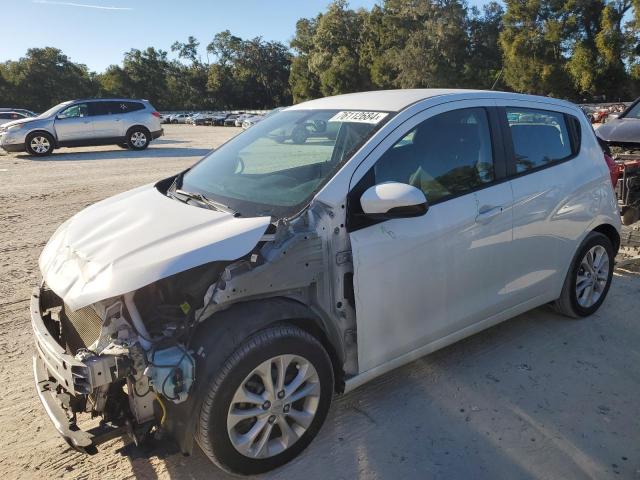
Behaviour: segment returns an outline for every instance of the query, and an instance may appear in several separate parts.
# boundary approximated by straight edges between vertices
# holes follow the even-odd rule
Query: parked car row
[[[166,124],[190,124],[196,126],[208,125],[211,126],[230,126],[241,127],[245,129],[249,128],[265,118],[269,113],[280,110],[279,108],[266,113],[244,112],[183,112],[168,114],[161,114],[161,123]]]

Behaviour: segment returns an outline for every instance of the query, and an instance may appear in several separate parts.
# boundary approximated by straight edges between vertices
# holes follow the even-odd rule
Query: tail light
[[[155,117],[160,118],[161,116],[161,114],[157,111],[153,111],[152,114]]]
[[[605,161],[609,169],[610,173],[611,180],[614,188],[615,188],[621,171],[621,167],[616,163],[612,157],[605,153],[604,156]]]

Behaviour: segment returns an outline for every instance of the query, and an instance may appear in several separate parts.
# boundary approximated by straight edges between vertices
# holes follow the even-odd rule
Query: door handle
[[[489,223],[492,219],[499,215],[503,212],[503,207],[501,206],[485,205],[479,208],[479,212],[476,218],[476,222],[484,224]]]

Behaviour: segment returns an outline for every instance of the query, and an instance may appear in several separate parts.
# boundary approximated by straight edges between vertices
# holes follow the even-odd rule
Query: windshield
[[[73,102],[70,101],[66,101],[56,105],[52,107],[48,110],[39,115],[39,117],[44,118],[45,118],[49,117],[55,113],[61,108],[66,105],[67,105]]]
[[[624,116],[624,118],[629,118],[640,119],[640,102],[637,102]]]
[[[204,158],[185,174],[179,187],[185,191],[201,194],[212,200],[225,205],[243,216],[286,216],[294,213],[308,201],[366,139],[392,116],[384,112],[348,112],[337,110],[294,110],[278,112],[253,126]]]

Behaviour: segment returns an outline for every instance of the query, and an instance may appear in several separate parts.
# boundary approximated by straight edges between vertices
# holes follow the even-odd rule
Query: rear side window
[[[94,102],[92,105],[93,115],[105,115],[122,114],[144,109],[145,108],[143,104],[139,102],[123,101],[102,101],[100,102]]]
[[[579,125],[569,124],[564,113],[536,109],[518,108],[506,108],[507,121],[511,132],[516,165],[516,173],[526,172],[569,158],[577,152]]]
[[[383,155],[374,166],[375,184],[391,181],[412,185],[422,190],[430,203],[436,202],[475,190],[494,180],[494,166],[489,123],[486,111],[482,108],[469,108],[446,112],[427,119],[410,131]]]

